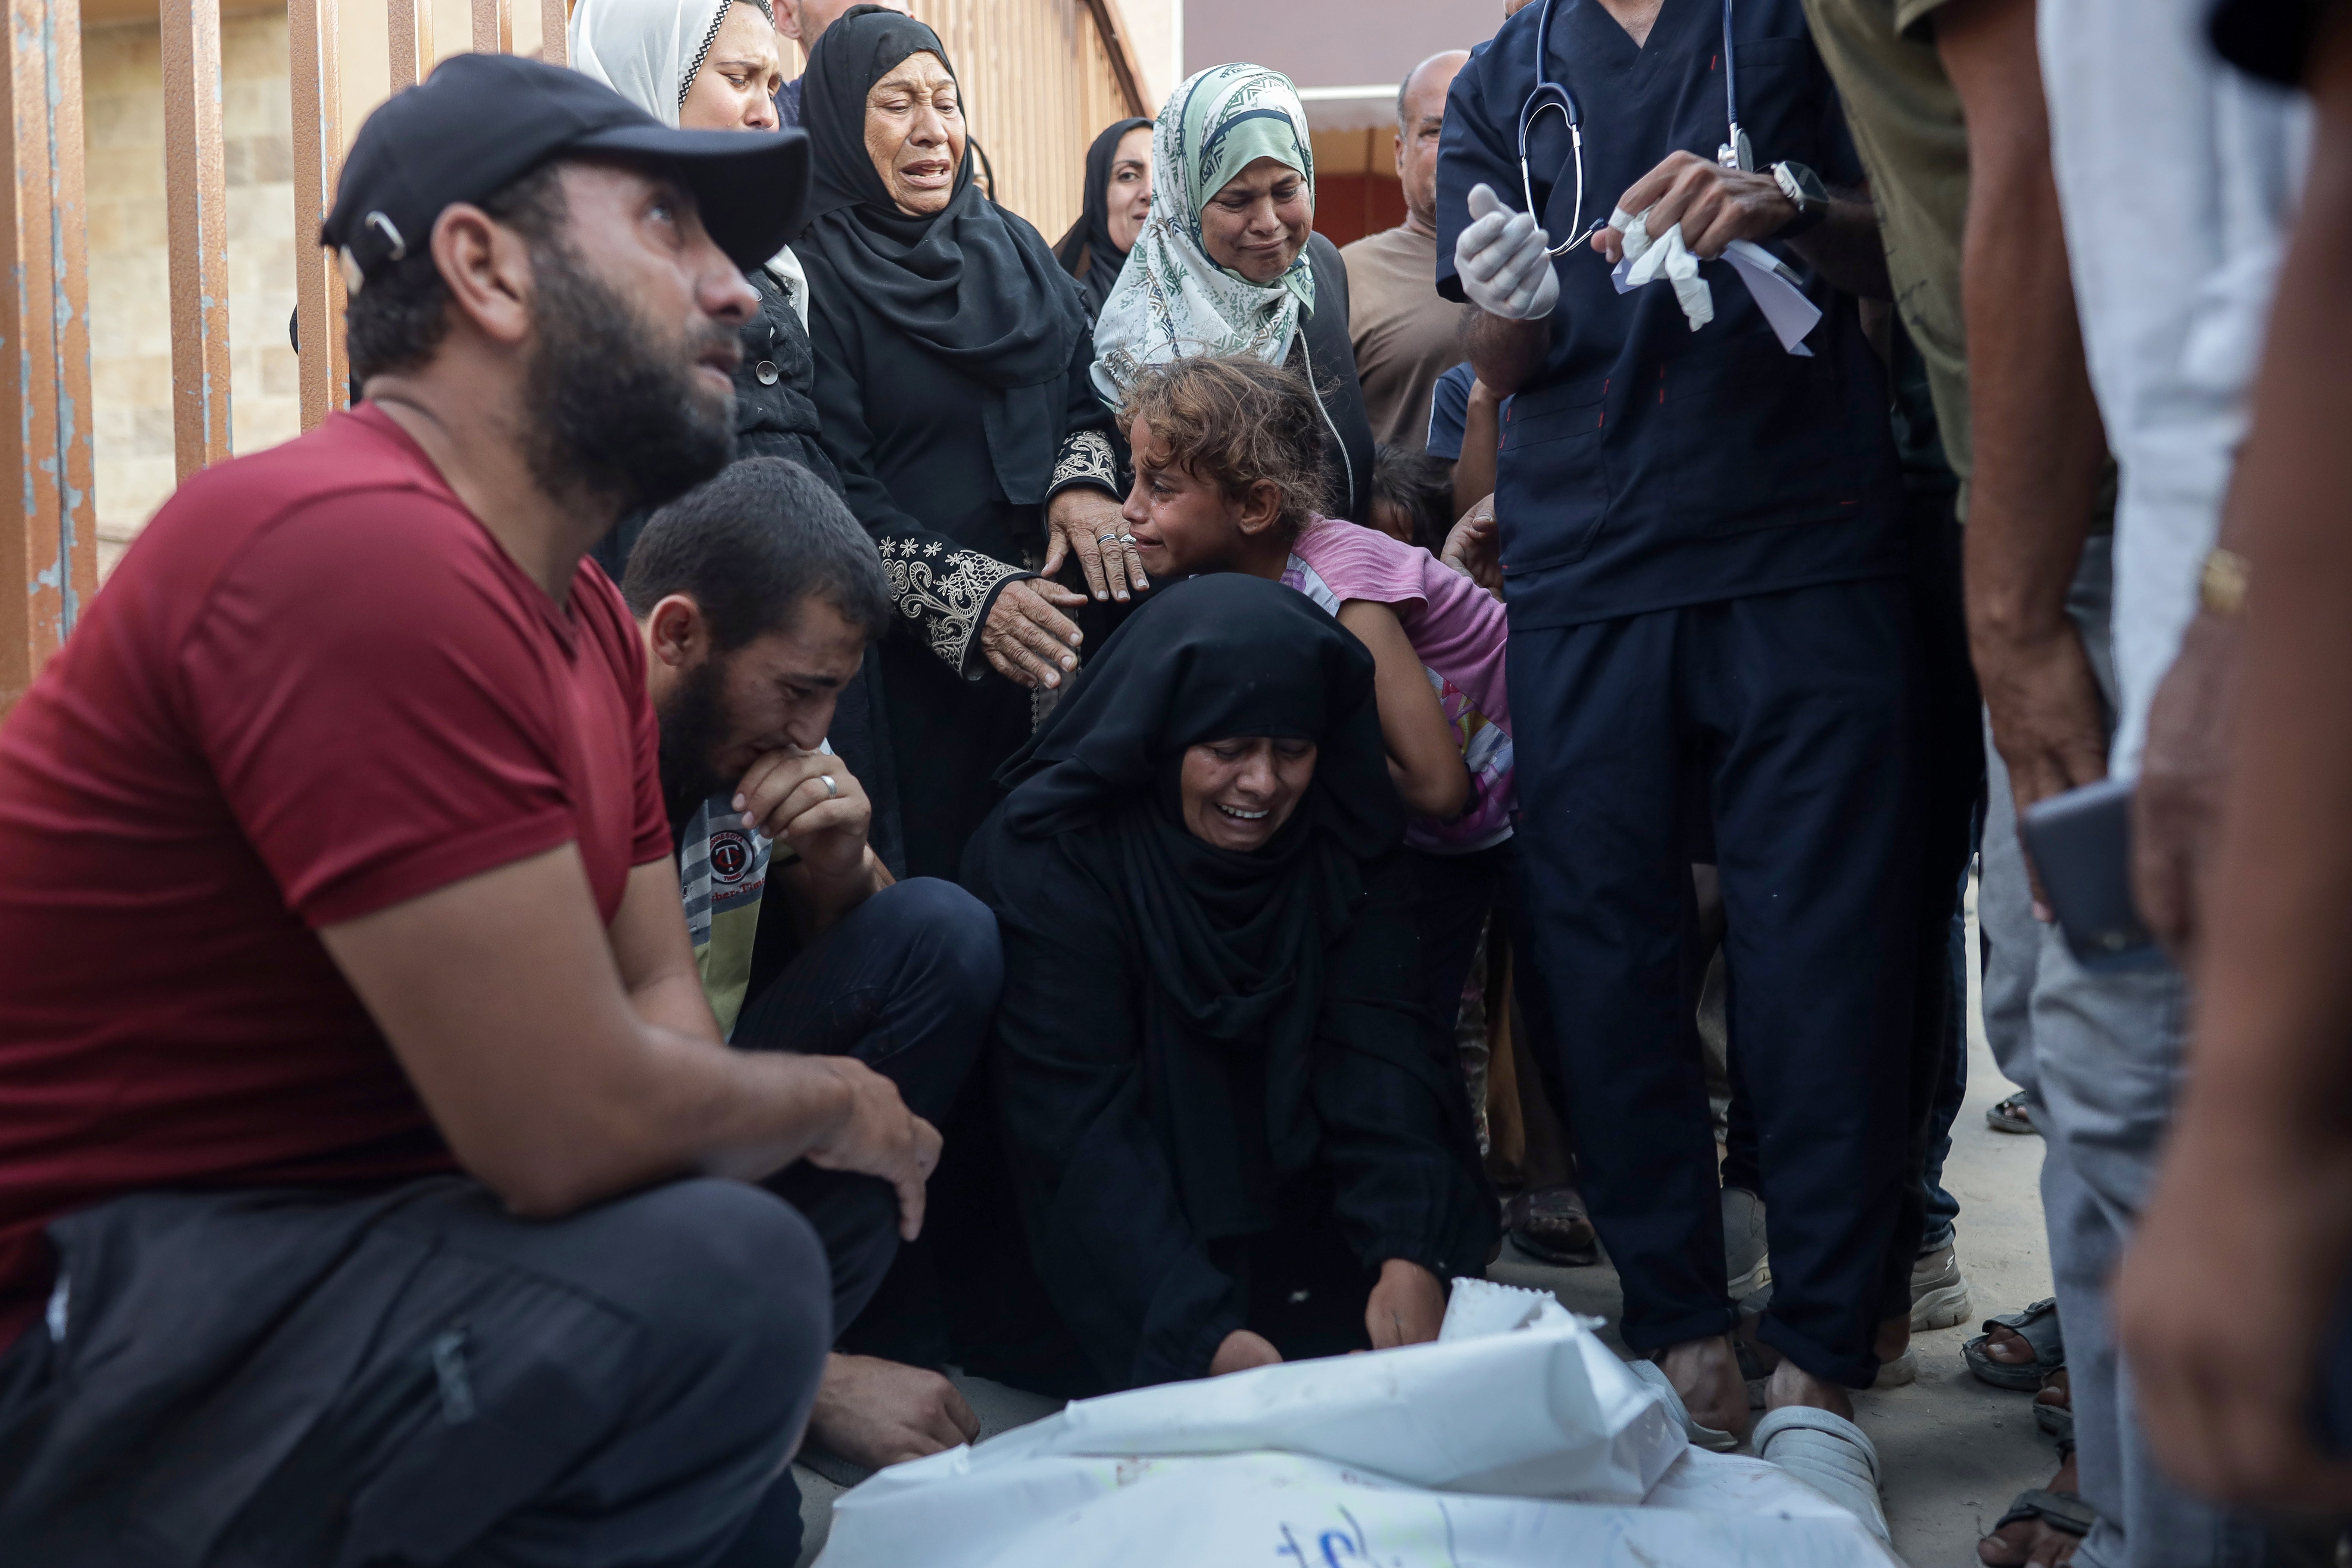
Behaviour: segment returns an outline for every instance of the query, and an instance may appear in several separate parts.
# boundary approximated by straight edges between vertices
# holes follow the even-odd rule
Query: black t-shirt
[[[1793,268],[1823,315],[1798,355],[1787,353],[1728,262],[1703,262],[1715,319],[1694,333],[1665,283],[1617,293],[1605,258],[1581,246],[1557,258],[1561,290],[1548,363],[1514,398],[1503,427],[1496,492],[1508,602],[1515,628],[1557,626],[1904,571],[1901,479],[1887,426],[1888,389],[1849,299],[1828,287],[1787,246],[1766,244]],[[1539,0],[1513,16],[1457,76],[1449,96],[1438,171],[1438,289],[1450,299],[1464,298],[1452,261],[1472,185],[1486,182],[1515,207],[1523,201],[1517,142],[1520,110],[1536,83],[1537,29],[1548,5],[1555,7],[1544,78],[1566,83],[1581,109],[1586,180],[1580,223],[1607,218],[1620,195],[1677,148],[1712,160],[1727,132],[1718,0],[1666,0],[1641,47],[1596,0]],[[1760,169],[1784,159],[1813,166],[1832,185],[1855,186],[1864,179],[1828,75],[1811,42],[1800,0],[1740,0],[1734,19],[1739,117]],[[1531,127],[1528,165],[1541,217],[1557,242],[1580,225],[1570,133],[1561,115],[1547,112]]]

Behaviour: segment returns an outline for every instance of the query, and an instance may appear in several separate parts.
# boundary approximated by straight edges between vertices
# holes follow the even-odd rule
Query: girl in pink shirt
[[[1311,390],[1297,374],[1246,357],[1197,356],[1150,368],[1130,388],[1119,416],[1132,447],[1136,479],[1122,513],[1146,571],[1158,582],[1223,570],[1275,579],[1308,596],[1363,641],[1376,659],[1376,692],[1391,775],[1412,815],[1406,839],[1421,884],[1422,945],[1432,1007],[1450,1031],[1486,917],[1502,888],[1514,807],[1509,709],[1505,679],[1506,612],[1493,596],[1423,550],[1367,528],[1320,515],[1320,415]]]

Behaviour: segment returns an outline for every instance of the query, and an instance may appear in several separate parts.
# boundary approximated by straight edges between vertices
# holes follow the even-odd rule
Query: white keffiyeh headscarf
[[[566,29],[570,64],[674,128],[678,124],[680,110],[735,0],[578,0]],[[777,278],[805,329],[809,297],[804,270],[789,247],[765,263],[769,272]],[[752,5],[773,24],[772,0],[740,0]]]
[[[1311,134],[1297,91],[1286,75],[1259,66],[1234,62],[1189,77],[1170,97],[1153,125],[1152,202],[1149,216],[1097,320],[1092,380],[1099,395],[1114,403],[1142,367],[1193,355],[1244,353],[1278,365],[1287,357],[1302,309],[1313,309],[1314,279],[1304,251],[1274,283],[1260,285],[1213,260],[1202,247],[1201,212],[1216,193],[1250,163],[1268,156],[1299,172],[1313,196]]]

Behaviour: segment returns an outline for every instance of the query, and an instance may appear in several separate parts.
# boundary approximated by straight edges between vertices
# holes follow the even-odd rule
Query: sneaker
[[[1911,1327],[1914,1332],[1954,1327],[1968,1320],[1971,1311],[1969,1289],[1957,1261],[1956,1246],[1949,1245],[1916,1258],[1911,1277]]]
[[[1916,1349],[1906,1347],[1900,1356],[1890,1362],[1882,1363],[1875,1374],[1872,1386],[1875,1390],[1885,1390],[1908,1386],[1916,1383],[1920,1370]]]
[[[1721,1200],[1728,1293],[1735,1303],[1753,1294],[1770,1282],[1765,1205],[1758,1194],[1742,1187],[1727,1186],[1722,1190]]]

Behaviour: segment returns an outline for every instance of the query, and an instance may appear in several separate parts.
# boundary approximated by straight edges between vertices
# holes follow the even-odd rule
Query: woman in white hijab
[[[1197,355],[1243,354],[1300,370],[1318,391],[1327,430],[1325,463],[1331,513],[1369,524],[1375,441],[1359,383],[1350,336],[1348,273],[1336,247],[1313,230],[1314,157],[1305,110],[1289,78],[1262,66],[1234,62],[1197,72],[1171,92],[1154,122],[1150,210],[1119,278],[1097,313],[1092,379],[1106,401],[1114,404],[1144,367]]]
[[[580,0],[569,19],[568,41],[572,64],[670,125],[690,130],[781,134],[772,96],[782,80],[780,48],[768,0]],[[747,276],[762,297],[760,315],[742,331],[743,361],[736,376],[738,456],[780,456],[807,466],[838,492],[839,477],[815,439],[819,421],[812,396],[814,367],[806,331],[808,288],[798,259],[788,247]],[[617,579],[644,520],[631,518],[607,536],[596,554]]]

